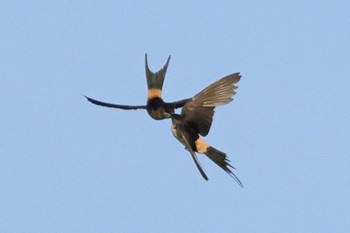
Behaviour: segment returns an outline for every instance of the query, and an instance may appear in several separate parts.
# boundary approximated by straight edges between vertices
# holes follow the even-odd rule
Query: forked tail
[[[163,67],[163,68],[158,71],[155,73],[150,70],[148,65],[147,54],[145,54],[145,63],[146,75],[147,81],[148,91],[152,90],[161,92],[163,84],[167,69],[168,65],[170,61],[171,56],[169,56],[166,63]]]
[[[233,173],[231,169],[236,169],[228,162],[230,162],[225,153],[218,150],[210,146],[209,146],[204,154],[208,156],[212,161],[225,171],[242,187],[243,187],[243,185],[237,176]]]

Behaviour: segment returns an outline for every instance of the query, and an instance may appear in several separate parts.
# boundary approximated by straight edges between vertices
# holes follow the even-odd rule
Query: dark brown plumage
[[[179,101],[173,102],[164,102],[162,98],[162,88],[168,65],[170,61],[170,56],[169,56],[165,65],[159,71],[154,73],[150,70],[148,65],[147,54],[145,56],[145,67],[147,83],[148,88],[147,97],[147,105],[135,105],[137,106],[115,104],[99,101],[86,96],[85,97],[88,101],[94,104],[105,107],[116,108],[125,110],[129,110],[146,109],[148,113],[153,119],[157,120],[161,120],[167,118],[169,118],[169,114],[174,113],[174,109],[182,107],[189,99],[184,99]]]
[[[243,187],[241,182],[231,169],[234,169],[224,152],[222,152],[207,144],[200,136],[206,136],[209,132],[213,119],[215,107],[226,104],[232,101],[233,96],[237,87],[235,84],[239,81],[241,77],[239,73],[231,74],[210,85],[193,97],[170,103],[164,102],[162,98],[162,89],[168,65],[170,60],[170,55],[164,67],[154,74],[148,67],[147,54],[145,56],[145,65],[148,91],[147,96],[147,104],[134,106],[128,105],[122,105],[103,102],[85,96],[89,102],[101,106],[127,110],[146,109],[149,115],[156,120],[161,120],[167,118],[172,118],[172,133],[185,147],[190,153],[196,165],[204,179],[209,180],[201,166],[195,152],[204,154],[236,180],[239,185]],[[174,113],[174,109],[182,107],[181,114]]]
[[[208,180],[208,179],[197,157],[195,152],[204,154],[236,180],[239,185],[243,187],[241,182],[236,175],[232,172],[233,166],[229,164],[229,161],[225,153],[218,150],[206,143],[200,136],[206,136],[209,132],[213,119],[215,107],[226,104],[232,101],[233,96],[237,87],[235,84],[239,81],[241,77],[239,73],[234,73],[223,78],[207,87],[196,95],[189,101],[188,100],[182,109],[181,114],[171,114],[172,122],[172,133],[185,147],[190,153],[197,167],[204,179]]]

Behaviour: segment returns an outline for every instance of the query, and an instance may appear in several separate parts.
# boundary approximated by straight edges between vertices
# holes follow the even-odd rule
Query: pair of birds
[[[210,85],[197,94],[193,97],[174,102],[164,102],[162,98],[162,90],[163,84],[170,58],[169,56],[165,65],[157,72],[152,72],[148,67],[147,53],[145,56],[145,65],[148,90],[147,97],[147,104],[135,106],[114,104],[99,101],[86,96],[87,100],[94,104],[106,107],[128,110],[145,109],[152,118],[156,120],[161,120],[171,118],[172,122],[172,133],[185,147],[190,153],[199,171],[205,180],[209,180],[203,169],[197,157],[195,152],[204,154],[233,178],[242,188],[243,186],[240,180],[232,171],[233,167],[224,152],[218,150],[206,143],[201,136],[206,136],[209,132],[213,119],[214,111],[215,107],[226,104],[232,101],[235,94],[236,84],[242,76],[238,73],[234,73],[224,77]],[[182,108],[181,114],[174,113],[176,108]]]

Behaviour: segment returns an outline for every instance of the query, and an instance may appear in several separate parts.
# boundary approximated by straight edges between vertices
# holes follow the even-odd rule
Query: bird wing
[[[232,96],[236,94],[235,89],[237,89],[236,83],[240,80],[241,76],[239,73],[235,73],[226,76],[215,82],[204,89],[192,98],[193,102],[190,104],[195,105],[199,105],[205,107],[216,107],[222,105],[227,104],[233,100]]]
[[[198,169],[202,176],[205,180],[208,180],[208,178],[205,173],[198,159],[198,158],[192,148],[190,141],[190,135],[185,131],[182,130],[178,131],[183,140],[180,141],[183,141],[186,147],[189,151]]]
[[[197,130],[197,132],[203,136],[206,136],[209,132],[212,123],[214,112],[214,108],[221,105],[227,104],[232,101],[232,98],[235,93],[235,89],[238,87],[234,84],[239,81],[241,77],[239,73],[235,73],[227,76],[215,82],[207,87],[197,94],[190,100],[185,103],[182,109],[181,113],[193,128]]]
[[[168,105],[173,107],[174,108],[180,108],[184,106],[187,102],[192,101],[192,98],[186,98],[188,99],[183,99],[178,101],[166,103]]]
[[[143,106],[137,106],[123,105],[113,104],[99,101],[86,96],[84,96],[88,101],[92,103],[97,105],[106,107],[115,108],[126,110],[131,110],[142,109],[146,109],[146,106],[142,105]]]
[[[214,107],[191,106],[186,106],[186,104],[182,109],[182,116],[183,114],[185,120],[195,132],[203,136],[206,136],[209,132],[213,119],[214,111]]]

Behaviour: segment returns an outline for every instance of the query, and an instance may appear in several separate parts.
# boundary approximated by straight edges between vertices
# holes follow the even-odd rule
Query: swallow
[[[181,110],[181,114],[171,113],[172,126],[171,130],[173,135],[185,146],[185,149],[189,151],[198,169],[204,179],[209,180],[203,169],[195,152],[205,155],[226,172],[242,187],[244,186],[237,176],[233,173],[232,169],[236,169],[231,164],[225,153],[211,146],[203,140],[202,136],[208,135],[213,119],[215,107],[222,105],[227,104],[233,100],[233,96],[237,93],[235,91],[237,87],[236,84],[242,76],[238,73],[234,73],[223,78],[212,84],[194,96],[191,100],[186,102]]]
[[[130,110],[145,109],[152,118],[156,120],[161,120],[167,118],[173,113],[176,108],[182,108],[187,101],[191,100],[191,98],[181,100],[174,102],[164,102],[162,98],[162,90],[165,77],[166,73],[170,60],[171,56],[169,56],[167,60],[165,65],[158,71],[154,73],[150,70],[148,65],[147,54],[145,54],[145,66],[147,85],[148,89],[147,94],[147,101],[146,105],[124,105],[108,103],[93,99],[89,97],[85,96],[88,101],[92,103],[100,106],[121,109],[126,110]]]

